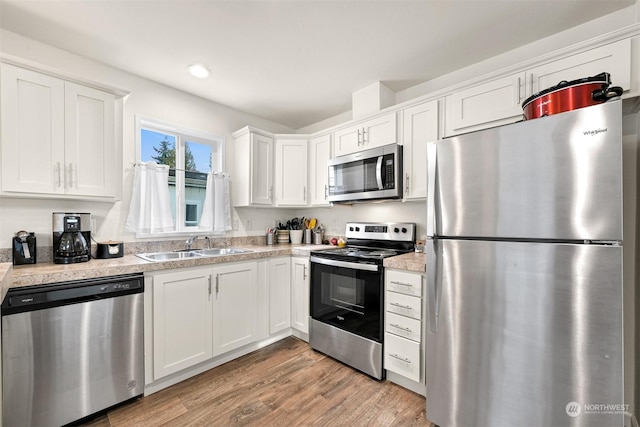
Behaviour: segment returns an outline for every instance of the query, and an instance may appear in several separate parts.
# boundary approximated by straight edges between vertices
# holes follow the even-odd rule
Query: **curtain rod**
[[[229,173],[223,172],[204,172],[188,170],[183,169],[179,168],[173,168],[169,167],[170,170],[174,170],[178,171],[189,172],[205,174],[213,173],[215,175],[224,175],[228,177],[230,177]],[[131,166],[136,167],[143,165],[144,165],[145,162],[141,163],[130,163]],[[167,166],[169,165],[156,164],[159,166]]]

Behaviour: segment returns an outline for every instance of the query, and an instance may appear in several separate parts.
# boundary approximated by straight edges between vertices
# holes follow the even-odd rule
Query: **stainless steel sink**
[[[194,258],[199,258],[203,256],[195,251],[190,252],[170,252],[150,253],[136,254],[136,256],[148,261],[161,261],[178,260]]]
[[[168,252],[150,253],[136,254],[136,256],[145,260],[154,262],[157,261],[164,261],[188,259],[194,258],[209,257],[253,252],[250,250],[235,248],[212,248],[210,249],[198,249],[184,250]]]
[[[197,250],[196,252],[204,256],[217,256],[233,254],[248,253],[253,251],[250,250],[234,248],[212,248],[210,249],[205,249]]]

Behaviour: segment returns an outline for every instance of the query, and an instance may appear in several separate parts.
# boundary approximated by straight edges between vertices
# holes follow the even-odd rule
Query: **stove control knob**
[[[360,228],[359,227],[355,227],[355,229],[358,233],[360,230]]]
[[[402,233],[407,233],[407,228],[403,227],[402,229]]]
[[[399,228],[397,227],[395,227],[393,231],[395,232],[393,233],[398,233],[399,232]]]
[[[353,227],[349,227],[349,231],[354,231],[354,228]]]

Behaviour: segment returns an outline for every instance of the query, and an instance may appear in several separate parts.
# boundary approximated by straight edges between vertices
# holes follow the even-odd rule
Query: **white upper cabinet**
[[[273,165],[274,139],[269,136],[256,132],[246,127],[233,134],[234,140],[234,160],[235,168],[232,176],[233,180],[233,200],[234,206],[271,206],[273,202]]]
[[[326,206],[330,204],[327,199],[328,193],[328,168],[327,163],[332,157],[332,146],[331,135],[328,134],[323,136],[311,139],[309,142],[309,172],[310,204],[313,206]]]
[[[68,194],[99,196],[114,195],[116,191],[114,185],[117,181],[112,177],[115,172],[114,127],[114,96],[110,94],[90,88],[67,82],[65,88],[65,158],[68,169],[67,174],[67,190]]]
[[[480,84],[447,96],[445,100],[445,136],[449,136],[472,131],[516,121],[522,118],[522,109],[520,103],[525,99],[524,90],[525,73],[518,73]]]
[[[118,165],[115,131],[115,95],[7,64],[1,64],[1,94],[0,99],[2,136],[2,193],[6,195],[54,196],[111,200],[119,197],[120,170]]]
[[[522,119],[522,102],[537,92],[556,85],[562,81],[570,81],[596,75],[602,72],[611,73],[612,86],[621,86],[625,91],[631,88],[631,40],[627,39],[572,55],[520,72],[473,86],[446,96],[445,105],[445,137],[514,122]]]
[[[277,138],[275,145],[275,202],[276,206],[307,206],[309,197],[308,194],[308,172],[307,167],[308,141],[305,139],[285,139]]]
[[[402,113],[403,127],[403,146],[404,192],[404,200],[425,199],[427,179],[426,173],[427,143],[437,140],[439,136],[438,131],[438,100],[433,100],[404,109]]]
[[[621,87],[625,90],[629,90],[631,86],[631,41],[628,39],[577,54],[531,69],[527,71],[527,82],[528,86],[527,95],[530,96],[540,91],[556,85],[564,80],[569,81],[594,76],[603,72],[610,72],[612,85]]]
[[[391,112],[380,116],[334,132],[334,147],[336,156],[340,156],[350,154],[355,152],[395,143],[397,142],[397,121],[396,112]]]

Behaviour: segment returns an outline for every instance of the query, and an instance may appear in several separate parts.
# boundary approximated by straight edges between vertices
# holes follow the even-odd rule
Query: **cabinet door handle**
[[[307,199],[307,190],[306,186],[303,186],[303,199],[306,203]]]
[[[72,188],[73,186],[73,165],[71,162],[69,165],[69,188]]]
[[[306,280],[307,276],[307,275],[306,271],[307,267],[306,265],[303,265],[303,280]]]
[[[534,90],[534,75],[532,72],[530,75],[530,90],[529,94],[532,95],[535,93]]]
[[[324,199],[327,200],[328,194],[328,187],[326,184],[324,187]]]
[[[270,186],[269,191],[269,200],[272,201],[273,201],[273,186]]]
[[[409,328],[400,326],[401,325],[394,324],[390,324],[390,326],[391,326],[398,329],[403,330],[407,332],[411,332],[413,331]]]
[[[212,285],[211,276],[209,276],[208,279],[208,290],[209,300],[212,294]]]
[[[359,128],[357,131],[358,134],[358,138],[357,143],[358,141],[358,146],[362,145],[361,144],[361,132]]]
[[[399,285],[403,286],[412,287],[412,284],[408,283],[401,282],[392,280],[392,281],[389,282],[392,284]]]
[[[364,128],[363,127],[362,134],[362,143],[364,146],[367,141],[366,138],[366,132]]]
[[[409,191],[409,180],[410,178],[408,173],[407,172],[405,180],[406,184],[405,192],[408,193]]]
[[[411,364],[411,361],[407,358],[403,358],[399,356],[396,354],[389,354],[389,356],[399,360],[406,363]]]
[[[216,298],[217,298],[219,291],[219,275],[220,277],[219,273],[217,274],[216,275],[216,288],[215,286],[216,294]]]
[[[62,185],[62,179],[61,175],[62,171],[61,170],[61,166],[60,162],[57,162],[57,173],[58,177],[57,186],[59,189]]]
[[[412,310],[412,307],[407,305],[404,305],[393,302],[391,302],[390,305],[405,309],[410,310]]]
[[[516,96],[516,102],[514,103],[518,104],[520,103],[521,95],[521,79],[519,76],[517,79],[516,85],[517,83]]]

